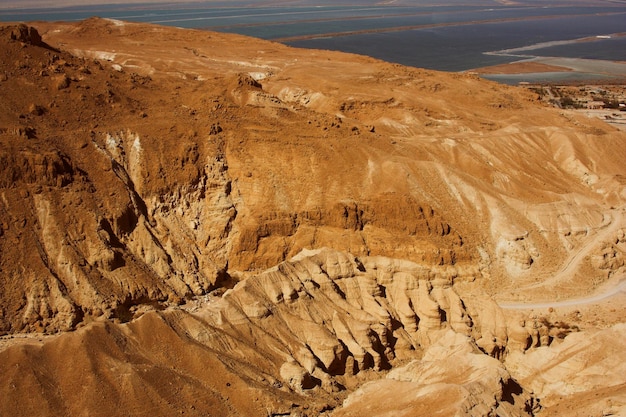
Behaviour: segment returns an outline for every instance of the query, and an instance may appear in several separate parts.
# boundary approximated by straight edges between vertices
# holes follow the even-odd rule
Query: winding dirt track
[[[585,258],[590,255],[600,242],[604,242],[608,240],[624,227],[625,221],[624,211],[621,208],[613,212],[609,220],[604,222],[597,232],[589,236],[585,242],[565,260],[560,271],[547,280],[528,286],[522,289],[528,289],[547,286],[565,282],[576,273],[576,271]],[[521,310],[538,308],[561,307],[573,306],[596,303],[614,296],[626,290],[626,274],[620,274],[615,282],[618,282],[614,286],[605,288],[602,292],[587,297],[548,302],[544,301],[535,303],[517,302],[498,302],[499,306],[505,309]]]
[[[590,255],[593,250],[597,247],[600,242],[604,242],[611,239],[626,223],[626,218],[623,209],[619,209],[612,212],[609,220],[603,222],[596,233],[591,234],[581,246],[566,259],[561,270],[549,279],[537,284],[532,285],[526,288],[534,288],[553,284],[564,281],[573,276],[585,258]]]
[[[622,293],[626,294],[626,274],[622,274],[619,278],[617,285],[607,288],[600,293],[587,297],[567,300],[550,302],[528,303],[518,302],[514,303],[508,302],[498,302],[499,306],[504,309],[511,310],[518,310],[541,309],[553,307],[553,308],[578,306],[592,304],[603,301]]]

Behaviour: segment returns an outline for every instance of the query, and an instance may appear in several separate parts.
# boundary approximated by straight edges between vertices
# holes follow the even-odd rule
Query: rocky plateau
[[[575,111],[551,108],[527,89],[496,84],[469,74],[439,73],[337,52],[299,49],[241,36],[93,18],[77,23],[34,22],[0,27],[0,416],[280,416],[626,416],[626,132]]]

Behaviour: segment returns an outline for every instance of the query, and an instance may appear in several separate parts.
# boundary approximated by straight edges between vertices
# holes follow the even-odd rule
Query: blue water
[[[533,55],[540,56],[553,56],[592,59],[609,60],[626,61],[626,36],[624,37],[618,37],[607,39],[597,39],[590,42],[578,43],[574,43],[552,47],[548,47],[532,51]]]
[[[576,16],[526,21],[515,21],[500,23],[489,23],[410,30],[399,32],[376,33],[288,42],[291,46],[325,49],[336,49],[348,52],[370,55],[381,59],[413,66],[449,71],[459,71],[518,60],[520,58],[483,54],[488,52],[525,46],[543,42],[574,39],[608,33],[626,32],[626,15],[617,15],[603,16],[592,15],[581,17]],[[543,56],[586,57],[583,51],[587,46],[583,43],[549,48]],[[615,46],[607,44],[601,59],[620,60],[626,61],[626,48],[619,48],[616,41]],[[533,50],[532,55],[540,55],[543,50]],[[561,48],[568,53],[562,55],[558,52]]]
[[[358,5],[337,1],[320,7],[313,2],[300,2],[301,6],[251,7],[252,1],[228,1],[205,3],[139,4],[43,9],[3,9],[0,3],[0,21],[18,21],[53,20],[74,21],[96,16],[132,21],[237,33],[272,40],[278,40],[293,46],[337,50],[362,54],[402,64],[446,71],[459,71],[517,60],[516,57],[488,54],[493,51],[527,46],[542,42],[567,40],[626,32],[626,3],[580,7],[575,4],[529,1],[513,6],[504,6],[489,2],[463,3],[448,2],[444,5],[420,5],[419,1],[407,2],[410,6],[382,6],[371,0],[364,0]],[[626,37],[587,43],[575,43],[534,50],[527,53],[539,56],[559,56],[626,61]]]

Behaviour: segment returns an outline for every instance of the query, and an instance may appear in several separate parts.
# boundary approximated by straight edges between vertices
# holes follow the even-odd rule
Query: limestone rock
[[[306,389],[312,389],[315,385],[311,375],[303,368],[295,362],[285,362],[280,369],[280,375],[284,382],[297,392],[302,392]]]
[[[380,416],[392,414],[400,416],[427,415],[460,416],[494,416],[498,415],[519,416],[530,416],[535,400],[517,384],[499,361],[481,353],[467,336],[450,331],[426,350],[422,359],[414,361],[403,367],[392,370],[385,379],[365,384],[345,400],[342,408],[331,415],[336,416],[357,416],[361,415]]]
[[[463,359],[474,377],[462,388],[459,401],[479,413],[491,408],[504,409],[491,400],[497,387],[501,391],[507,389],[509,378],[499,362],[478,349],[474,340],[484,334],[499,334],[490,314],[483,314],[484,321],[471,315],[465,305],[475,305],[476,301],[463,299],[457,293],[448,267],[432,270],[410,262],[379,257],[358,259],[349,253],[321,249],[303,252],[293,259],[243,281],[198,309],[192,314],[181,309],[171,309],[161,312],[143,312],[139,318],[127,324],[94,323],[73,334],[63,335],[49,341],[42,347],[15,346],[0,362],[0,369],[26,365],[21,359],[44,355],[44,362],[53,360],[48,355],[71,355],[77,363],[88,363],[94,356],[113,355],[111,373],[120,367],[125,368],[130,381],[141,377],[146,361],[162,367],[163,375],[177,374],[177,365],[159,365],[161,355],[183,355],[186,372],[192,372],[199,380],[190,383],[189,392],[205,391],[207,386],[222,393],[225,381],[242,378],[240,390],[254,390],[263,386],[265,400],[281,404],[314,391],[315,403],[338,406],[347,386],[355,386],[374,371],[385,371],[393,367],[397,356],[407,359],[422,358],[422,364],[443,363],[453,355],[448,372],[456,374]],[[49,362],[49,376],[62,392],[69,392],[72,381],[62,363]],[[35,393],[41,393],[38,382],[12,374],[12,380],[21,389],[2,392],[8,408],[18,400],[10,393],[31,387]],[[435,374],[434,367],[414,372],[411,366],[392,371],[390,377],[395,381]],[[218,375],[204,372],[205,366],[192,368],[198,354],[208,363],[220,363],[228,368]],[[70,409],[94,410],[98,403],[90,402],[71,405],[73,395],[64,394],[63,407]],[[42,310],[42,301],[33,299],[27,308],[34,324]],[[98,391],[100,376],[85,383],[84,389]],[[57,309],[43,317],[63,316],[63,306],[51,306]],[[33,395],[28,404],[46,400],[45,388],[42,395]],[[25,375],[37,372],[37,361],[32,360]],[[122,395],[122,387],[109,386],[107,393]],[[167,393],[149,397],[151,402],[170,398]],[[124,304],[126,310],[117,312],[119,318],[130,313],[131,304]],[[180,353],[189,342],[196,352]],[[94,338],[88,348],[83,347],[82,338]],[[163,352],[163,340],[172,345]],[[496,385],[483,386],[482,378]],[[520,405],[513,401],[511,409],[520,409]],[[420,384],[440,382],[420,380]]]
[[[622,323],[607,329],[599,330],[590,330],[569,334],[562,343],[549,347],[543,347],[529,351],[525,354],[517,352],[508,356],[504,363],[518,382],[536,394],[545,406],[561,405],[556,409],[563,413],[567,413],[567,402],[578,403],[576,412],[581,412],[598,415],[609,409],[618,414],[626,408],[626,398],[623,391],[626,373],[620,355],[624,348],[626,328]],[[598,396],[603,397],[602,401],[598,401]]]
[[[42,46],[42,38],[37,29],[31,26],[30,27],[24,24],[21,24],[11,31],[10,35],[10,39],[32,45],[37,46]]]

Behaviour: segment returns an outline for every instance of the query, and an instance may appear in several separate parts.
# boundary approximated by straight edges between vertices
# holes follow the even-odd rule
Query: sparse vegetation
[[[556,85],[533,85],[526,88],[538,95],[538,99],[548,103],[555,107],[561,108],[578,109],[593,108],[620,109],[620,104],[626,103],[626,85],[611,85],[600,88],[594,85],[578,86]]]

